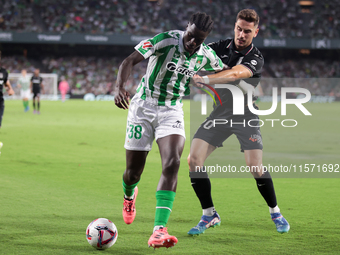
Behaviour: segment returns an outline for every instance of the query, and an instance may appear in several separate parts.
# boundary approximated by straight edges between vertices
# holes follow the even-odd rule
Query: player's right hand
[[[128,92],[123,88],[118,88],[116,87],[114,94],[114,98],[115,104],[116,106],[122,109],[128,109],[129,105],[130,93]]]
[[[9,97],[10,96],[14,95],[14,90],[13,89],[9,89],[8,92]]]
[[[204,87],[204,79],[200,76],[196,74],[192,77],[191,81],[192,79],[192,84],[197,87],[200,88]]]

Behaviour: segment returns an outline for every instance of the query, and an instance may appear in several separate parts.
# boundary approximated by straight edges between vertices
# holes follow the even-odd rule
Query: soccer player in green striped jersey
[[[19,78],[18,82],[18,86],[21,90],[20,93],[23,101],[23,105],[26,113],[29,109],[29,100],[28,102],[30,95],[30,79],[27,75],[27,72],[24,68],[21,73],[23,75]]]
[[[121,109],[129,109],[128,114],[125,144],[126,154],[126,169],[123,175],[123,188],[124,194],[123,215],[124,221],[128,224],[132,223],[136,214],[135,203],[138,192],[137,185],[144,169],[146,158],[152,146],[153,141],[155,138],[159,148],[162,164],[162,172],[156,192],[156,209],[153,233],[147,244],[155,248],[174,246],[177,242],[177,238],[168,234],[165,227],[171,212],[177,185],[177,176],[185,140],[184,123],[182,105],[182,97],[190,93],[189,83],[194,74],[201,70],[210,71],[219,71],[223,69],[223,64],[212,49],[203,43],[213,27],[213,22],[210,16],[204,13],[196,13],[192,15],[185,31],[174,30],[159,34],[152,38],[141,42],[135,47],[135,51],[123,61],[119,69],[115,91],[115,104]],[[124,87],[134,65],[149,57],[148,67],[137,89],[137,92],[129,104],[129,94]]]

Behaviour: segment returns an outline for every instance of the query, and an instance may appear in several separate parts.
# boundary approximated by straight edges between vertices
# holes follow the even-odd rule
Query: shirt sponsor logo
[[[85,38],[86,41],[92,41],[101,42],[105,42],[109,41],[109,38],[106,36],[94,36],[86,35]]]
[[[35,83],[40,83],[40,80],[38,79],[33,79],[32,82]]]
[[[3,80],[0,80],[0,85],[1,85],[5,82]]]
[[[188,77],[193,77],[195,73],[194,71],[190,71],[190,70],[181,66],[177,66],[174,62],[171,62],[167,63],[166,67],[169,71],[174,72],[176,72],[184,75]]]
[[[3,73],[0,73],[0,78],[3,78]]]
[[[39,41],[61,41],[61,35],[50,35],[40,34],[37,36]]]

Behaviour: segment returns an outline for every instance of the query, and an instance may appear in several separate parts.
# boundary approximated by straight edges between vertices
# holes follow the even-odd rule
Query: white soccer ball
[[[87,228],[86,233],[86,237],[89,244],[96,248],[101,250],[109,248],[116,242],[118,235],[118,231],[114,223],[109,220],[105,218],[98,218],[90,223]]]

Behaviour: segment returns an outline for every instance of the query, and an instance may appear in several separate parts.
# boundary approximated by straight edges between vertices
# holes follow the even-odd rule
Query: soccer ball
[[[87,228],[86,233],[86,237],[89,244],[96,248],[101,250],[109,248],[116,242],[118,235],[118,231],[114,223],[109,220],[105,218],[98,218],[90,223]]]

